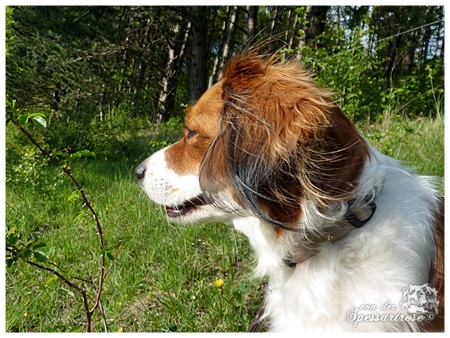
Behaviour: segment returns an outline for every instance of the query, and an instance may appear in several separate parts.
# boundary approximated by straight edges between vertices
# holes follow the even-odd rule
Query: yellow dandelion
[[[224,284],[224,280],[222,279],[218,279],[214,281],[214,287],[219,288],[223,288]]]
[[[25,317],[29,316],[28,315],[28,313],[26,312],[22,315]]]
[[[119,332],[123,332],[123,328],[120,328],[116,331]]]

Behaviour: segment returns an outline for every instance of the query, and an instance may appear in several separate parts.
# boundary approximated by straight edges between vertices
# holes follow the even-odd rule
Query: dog
[[[136,169],[140,185],[152,201],[164,205],[168,220],[175,223],[220,222],[230,224],[246,235],[256,254],[255,277],[269,276],[269,280],[261,317],[257,321],[264,321],[270,331],[281,332],[324,331],[442,331],[444,326],[443,202],[431,178],[417,175],[397,161],[378,152],[350,123],[328,91],[320,87],[309,73],[294,62],[246,52],[230,61],[220,81],[207,90],[199,100],[187,110],[183,137],[177,142],[157,152],[142,162]]]

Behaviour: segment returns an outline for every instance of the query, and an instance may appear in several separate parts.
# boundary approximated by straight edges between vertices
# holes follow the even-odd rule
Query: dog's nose
[[[144,178],[145,174],[145,168],[141,165],[139,165],[135,170],[135,174],[138,179],[140,180]]]

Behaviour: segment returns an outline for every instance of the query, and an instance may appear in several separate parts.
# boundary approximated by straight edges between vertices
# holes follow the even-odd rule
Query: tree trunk
[[[289,7],[287,7],[285,16],[286,16],[287,23],[284,36],[284,42],[288,44],[290,32],[292,29],[291,25],[290,25],[292,9]]]
[[[230,22],[227,37],[224,46],[221,61],[219,67],[220,72],[219,74],[219,78],[221,77],[223,68],[225,63],[230,56],[233,49],[234,36],[236,23],[238,15],[238,8],[237,6],[233,6],[231,13]]]
[[[294,49],[294,40],[296,36],[297,32],[299,28],[299,17],[298,13],[295,13],[294,19],[293,21],[293,25],[291,28],[291,34],[289,39],[287,43],[288,43],[288,48],[290,49]]]
[[[270,37],[273,38],[274,38],[275,32],[276,32],[276,28],[278,24],[278,10],[279,10],[278,6],[274,6],[273,9],[272,17],[270,31]]]
[[[249,47],[254,44],[253,38],[254,39],[256,35],[257,20],[258,12],[258,6],[246,6],[246,16],[244,34],[243,40],[244,44],[245,47]]]
[[[300,51],[297,55],[297,60],[300,61],[301,59],[301,52],[304,45],[315,45],[314,39],[325,31],[327,14],[330,6],[306,6],[306,11],[303,18],[301,20],[302,23],[305,23],[302,29],[304,33],[304,36],[299,38],[298,46],[298,50]],[[297,20],[298,22],[298,18],[296,15]]]
[[[391,88],[393,85],[393,74],[398,58],[398,46],[400,45],[401,35],[399,35],[401,29],[400,25],[397,25],[396,31],[395,35],[392,40],[389,44],[389,48],[388,52],[389,58],[386,67],[385,66],[384,76],[386,80],[385,85],[385,89]]]
[[[327,14],[330,6],[308,6],[308,11],[306,17],[307,23],[304,28],[305,34],[305,43],[310,44],[314,39],[325,31]]]
[[[407,36],[408,45],[403,58],[402,73],[405,74],[410,74],[412,70],[415,65],[415,59],[416,49],[418,46],[419,38],[418,36],[419,32],[417,31],[412,31],[414,32],[410,32]],[[420,60],[416,60],[419,61],[416,63],[420,64]]]
[[[208,87],[210,87],[215,83],[218,81],[220,71],[219,68],[219,64],[223,54],[223,52],[225,41],[225,37],[229,28],[229,25],[228,25],[231,12],[231,7],[228,7],[227,12],[226,18],[223,21],[221,29],[222,33],[219,37],[218,45],[218,49],[213,62],[213,66],[209,80]]]
[[[207,58],[208,52],[207,47],[208,23],[209,9],[205,6],[194,6],[192,9],[192,33],[191,56],[190,81],[190,103],[194,104],[207,89]]]
[[[188,38],[191,26],[191,23],[187,21],[186,16],[182,22],[176,24],[172,29],[173,40],[169,37],[167,40],[168,52],[168,58],[165,69],[159,96],[159,113],[157,117],[158,122],[163,122],[168,120],[173,114],[175,109],[176,93],[176,89],[180,72],[184,57]]]

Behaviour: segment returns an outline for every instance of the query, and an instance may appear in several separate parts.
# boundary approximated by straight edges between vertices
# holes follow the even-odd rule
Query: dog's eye
[[[197,134],[197,131],[192,130],[188,128],[186,128],[186,139],[189,139],[193,137]]]

